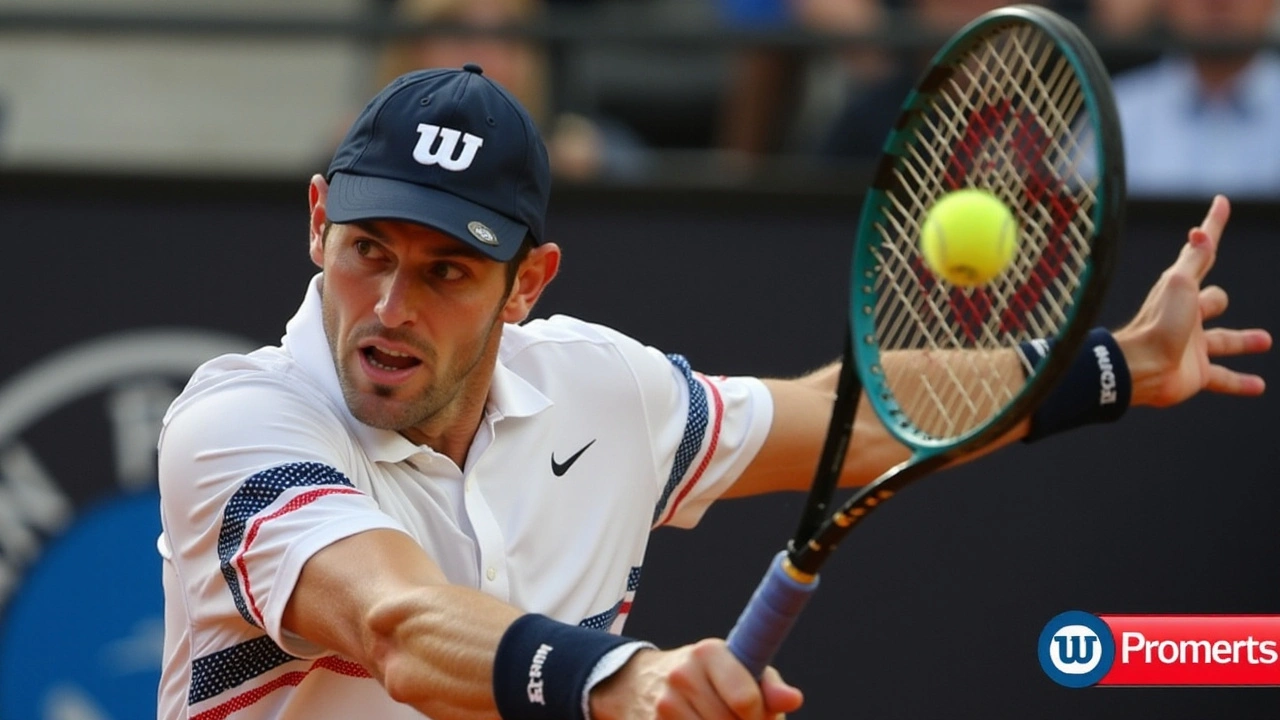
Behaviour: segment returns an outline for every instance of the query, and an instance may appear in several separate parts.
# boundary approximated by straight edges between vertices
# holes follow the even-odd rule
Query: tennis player
[[[160,444],[166,637],[158,716],[167,719],[461,719],[770,718],[799,708],[803,696],[771,670],[757,683],[717,638],[667,650],[621,635],[652,528],[694,526],[713,500],[806,487],[826,432],[836,367],[791,380],[709,376],[618,331],[567,316],[527,321],[540,295],[557,274],[562,252],[544,232],[549,182],[546,152],[527,113],[474,65],[462,69],[418,71],[395,80],[370,102],[339,147],[325,176],[310,184],[310,256],[319,268],[278,346],[217,358],[199,369],[166,415]],[[1266,331],[1202,328],[1226,308],[1226,292],[1200,284],[1212,265],[1230,209],[1219,197],[1129,325],[1102,340],[1111,351],[1118,401],[1042,421],[1057,430],[1116,417],[1127,404],[1169,406],[1203,391],[1249,396],[1263,392],[1263,380],[1216,364],[1220,357],[1265,351],[1272,341]],[[907,456],[870,412],[861,412],[842,482],[863,484]],[[1057,390],[1097,397],[1101,374],[1091,348],[1078,361],[1093,369],[1090,381]],[[1007,442],[1035,429],[1024,424]],[[1010,373],[1021,372],[1011,349]]]

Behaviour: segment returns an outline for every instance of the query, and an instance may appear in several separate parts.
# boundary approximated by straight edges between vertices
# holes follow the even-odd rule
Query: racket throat
[[[811,538],[803,541],[791,540],[788,544],[788,550],[782,566],[787,575],[799,582],[810,583],[815,579],[822,564],[835,548],[834,544],[824,546],[817,539]]]
[[[788,552],[787,556],[782,560],[781,567],[788,577],[799,583],[810,585],[816,582],[817,578],[816,565],[814,571],[807,571],[802,569],[796,565],[792,558],[792,553]]]

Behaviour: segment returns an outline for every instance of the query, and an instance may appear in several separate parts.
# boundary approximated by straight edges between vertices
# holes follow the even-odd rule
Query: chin
[[[402,408],[396,408],[388,407],[386,402],[366,397],[354,402],[348,401],[347,405],[353,416],[365,425],[384,430],[399,431],[413,424],[406,419],[406,411]]]
[[[355,389],[350,385],[344,385],[343,392],[347,407],[355,418],[366,425],[381,429],[397,431],[413,423],[406,419],[410,412],[405,404],[390,397],[392,391],[379,387]]]

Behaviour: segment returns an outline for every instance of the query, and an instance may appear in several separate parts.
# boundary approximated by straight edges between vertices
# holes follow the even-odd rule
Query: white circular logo
[[[1084,675],[1094,670],[1098,665],[1102,657],[1102,643],[1097,633],[1087,626],[1078,624],[1063,627],[1053,634],[1049,654],[1050,659],[1056,669],[1063,673],[1071,675]]]
[[[499,244],[497,236],[491,229],[481,222],[477,221],[471,221],[467,226],[470,233],[480,241],[486,244],[495,246]]]

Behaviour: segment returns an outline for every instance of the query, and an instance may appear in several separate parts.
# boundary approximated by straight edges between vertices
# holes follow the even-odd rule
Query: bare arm
[[[437,566],[409,536],[393,530],[373,530],[344,539],[320,551],[307,562],[285,610],[284,628],[356,660],[381,682],[390,696],[438,720],[494,720],[498,715],[492,688],[496,649],[506,630],[523,612],[478,591],[449,584]],[[599,720],[642,720],[675,710],[675,717],[739,717],[760,720],[797,709],[803,698],[771,669],[761,686],[731,654],[722,640],[707,640],[669,651],[641,650],[622,670],[591,692],[592,715]]]
[[[495,651],[506,628],[523,613],[481,592],[449,584],[439,568],[411,537],[393,530],[373,530],[341,540],[316,553],[305,565],[284,613],[284,628],[306,639],[337,651],[361,664],[383,685],[391,697],[437,720],[491,719],[498,716],[491,688]]]
[[[749,468],[725,496],[730,497],[780,490],[806,490],[810,484],[827,430],[840,370],[839,363],[833,363],[795,380],[765,380],[774,401],[774,418],[768,438]],[[905,387],[912,383],[911,378],[927,375],[973,388],[983,383],[991,392],[974,394],[975,403],[948,414],[963,427],[986,418],[1022,385],[1024,376],[1015,351],[984,352],[982,362],[975,362],[970,353],[956,352],[939,353],[905,352],[886,353],[881,360],[895,387]],[[845,488],[865,485],[910,456],[909,451],[883,425],[864,394],[860,398],[852,437],[840,482]],[[898,398],[920,428],[929,428],[940,423],[942,415],[926,396]],[[1026,435],[1027,423],[1023,422],[1003,437],[963,460],[988,452]]]
[[[1203,391],[1239,396],[1258,396],[1266,390],[1262,377],[1234,371],[1218,363],[1222,358],[1264,352],[1271,348],[1272,336],[1263,329],[1204,328],[1204,323],[1220,316],[1228,306],[1228,295],[1221,287],[1202,285],[1213,264],[1231,210],[1225,197],[1216,197],[1201,225],[1191,229],[1179,256],[1155,283],[1134,319],[1113,334],[1128,364],[1132,379],[1132,406],[1165,407],[1178,404]],[[795,380],[766,380],[775,404],[774,423],[758,456],[725,497],[741,496],[781,490],[804,490],[809,486],[826,433],[839,371],[836,363]],[[863,396],[840,483],[846,487],[864,485],[910,455],[883,426]],[[886,373],[972,372],[972,366],[960,352],[925,358],[922,353],[904,352],[884,357]],[[1009,388],[1023,383],[1022,370],[1012,349],[1004,359],[995,358],[987,382],[998,388],[1002,377]],[[965,462],[1027,435],[1029,423],[1024,421],[1005,436],[958,462]]]

